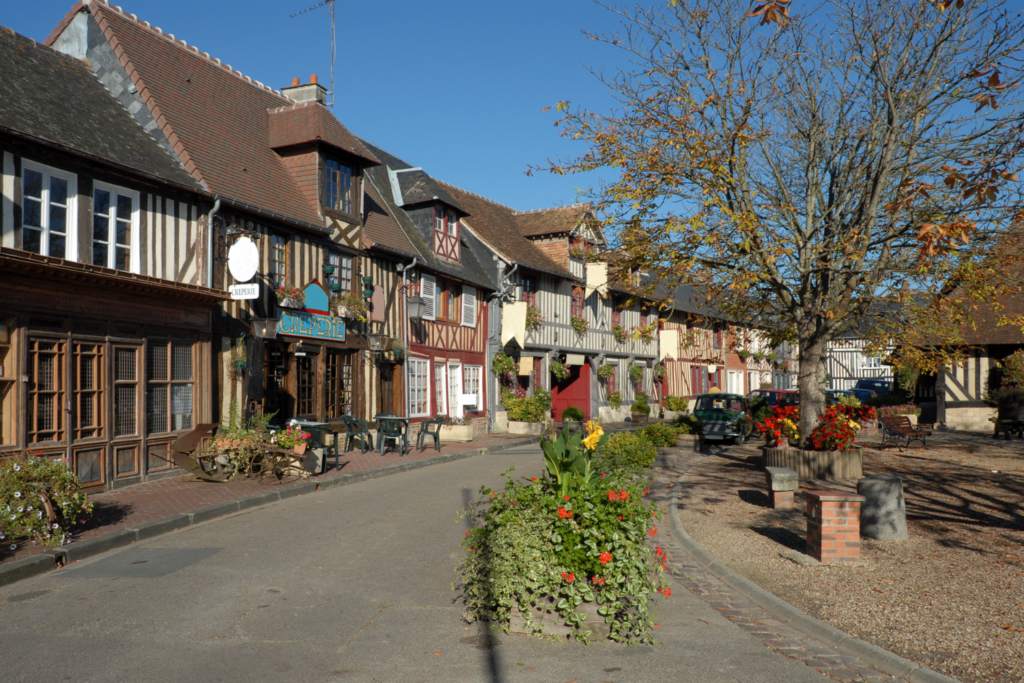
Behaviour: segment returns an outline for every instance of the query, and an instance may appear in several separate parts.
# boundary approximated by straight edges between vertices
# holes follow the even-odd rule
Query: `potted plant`
[[[588,321],[584,317],[571,316],[570,323],[576,334],[582,337],[587,331],[589,327]]]
[[[642,392],[638,392],[636,398],[631,406],[631,417],[633,422],[638,423],[642,423],[647,422],[651,412],[651,408],[648,402],[648,397]]]
[[[352,291],[341,296],[332,298],[331,302],[338,316],[347,319],[354,319],[360,322],[366,322],[367,318],[368,308],[364,299]]]
[[[494,356],[492,362],[492,371],[497,377],[507,379],[509,382],[518,372],[519,367],[516,360],[503,352],[499,351]]]
[[[300,309],[304,306],[305,292],[297,287],[289,287],[282,284],[275,292],[276,298],[279,306],[283,308],[296,309]]]
[[[509,433],[538,436],[542,435],[550,419],[551,393],[539,388],[535,389],[533,397],[527,397],[521,389],[517,388],[517,392],[503,390],[501,403],[507,413]]]
[[[643,379],[644,371],[643,365],[632,364],[629,369],[629,373],[630,377],[634,383],[638,383]]]
[[[560,382],[568,378],[571,374],[568,366],[563,361],[555,360],[550,363],[550,371],[557,381]]]
[[[543,317],[538,307],[534,305],[527,306],[526,323],[526,331],[534,331],[540,329],[543,324]]]
[[[392,340],[392,352],[396,360],[399,361],[402,359],[405,349],[404,342],[400,339],[396,338]]]
[[[668,421],[673,422],[686,414],[688,406],[688,398],[677,396],[666,396],[663,401],[664,409],[664,418]]]
[[[285,430],[277,434],[274,439],[278,446],[285,449],[291,449],[297,456],[306,453],[307,441],[310,437],[310,433],[304,431],[297,425],[289,424]]]

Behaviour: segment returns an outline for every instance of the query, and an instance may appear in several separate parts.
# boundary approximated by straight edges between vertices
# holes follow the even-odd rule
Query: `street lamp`
[[[277,319],[271,318],[252,318],[251,321],[253,328],[253,334],[258,339],[275,339],[277,335]]]
[[[382,353],[386,344],[386,335],[379,333],[371,333],[366,336],[368,336],[369,346],[370,350],[376,354]]]
[[[423,297],[417,295],[407,299],[407,307],[409,318],[415,321],[421,321],[423,317],[425,306],[425,302]]]

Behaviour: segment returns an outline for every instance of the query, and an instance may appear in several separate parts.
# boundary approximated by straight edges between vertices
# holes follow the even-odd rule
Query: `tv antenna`
[[[331,31],[331,80],[330,101],[326,104],[333,108],[333,100],[335,85],[335,65],[336,51],[335,28],[335,0],[324,0],[323,2],[291,15],[291,19],[323,7],[327,7],[330,15]]]

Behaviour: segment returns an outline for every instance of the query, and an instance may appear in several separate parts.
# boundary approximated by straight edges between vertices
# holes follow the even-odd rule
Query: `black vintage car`
[[[749,436],[753,427],[753,423],[747,398],[741,395],[721,393],[702,394],[696,398],[694,414],[701,422],[701,433],[704,439],[709,441],[731,439],[738,445],[744,443]]]

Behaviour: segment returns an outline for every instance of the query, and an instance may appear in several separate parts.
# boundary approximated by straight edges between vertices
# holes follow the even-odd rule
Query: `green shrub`
[[[700,421],[695,415],[685,415],[674,421],[673,428],[677,434],[697,434],[700,430]]]
[[[528,422],[536,423],[546,421],[547,411],[535,398],[522,398],[508,397],[503,402],[503,406],[507,412],[509,421]]]
[[[672,426],[666,423],[650,423],[640,431],[644,438],[649,441],[656,447],[674,447],[678,442],[678,434]]]
[[[582,410],[575,406],[569,406],[561,413],[561,421],[583,421],[585,416]]]
[[[91,512],[92,506],[70,467],[64,461],[30,455],[24,458],[10,458],[0,462],[0,540],[14,550],[20,540],[31,540],[46,545],[62,545],[71,541],[71,529],[78,519],[79,514]]]
[[[625,474],[641,472],[652,466],[657,457],[657,447],[640,433],[618,432],[611,437],[607,443],[601,450],[602,459],[600,464],[603,468],[623,470]]]
[[[666,410],[675,411],[687,411],[689,404],[689,398],[684,396],[666,396],[663,402],[663,404]]]
[[[645,415],[650,413],[650,408],[649,404],[645,401],[640,399],[636,399],[631,406],[631,413],[636,414],[645,414]]]
[[[770,416],[772,411],[771,407],[766,399],[762,398],[756,398],[751,400],[749,405],[752,419],[754,423],[760,422]]]

